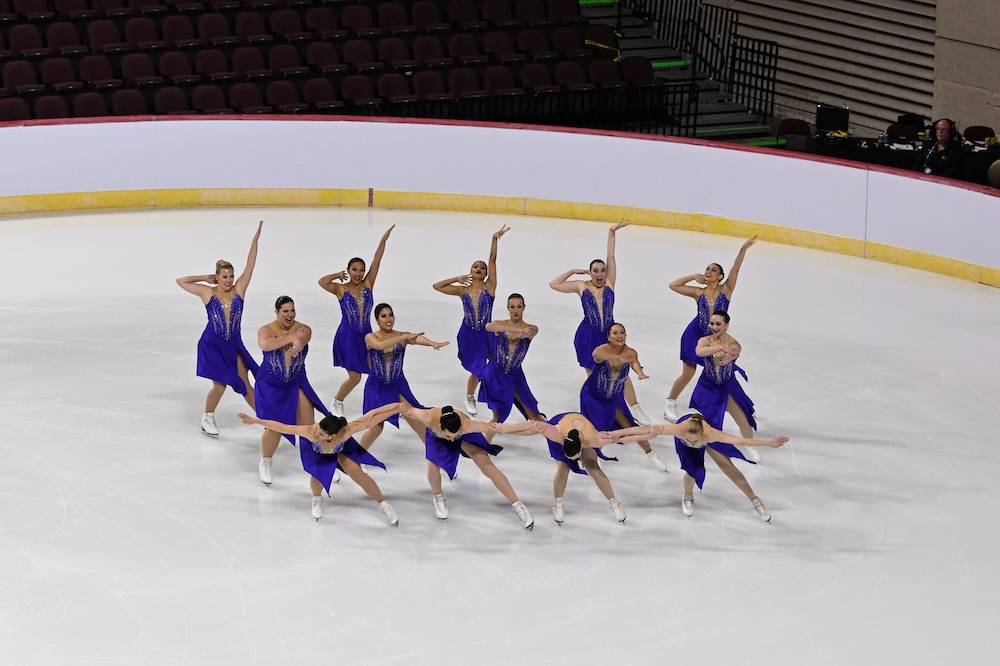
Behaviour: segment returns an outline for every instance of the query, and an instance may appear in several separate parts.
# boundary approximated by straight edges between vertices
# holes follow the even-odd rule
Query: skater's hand
[[[245,413],[239,412],[238,416],[244,424],[252,425],[256,423],[257,419],[254,418]]]
[[[741,251],[745,251],[756,243],[758,239],[757,234],[744,243],[741,248]]]
[[[611,227],[610,232],[612,234],[621,229],[630,225],[625,221],[623,217],[618,223]]]
[[[782,446],[789,441],[789,437],[781,436],[768,441],[770,442],[767,444],[772,448],[777,448]]]

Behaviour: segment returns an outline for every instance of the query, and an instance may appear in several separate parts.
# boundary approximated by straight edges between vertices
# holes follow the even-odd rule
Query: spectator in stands
[[[935,175],[954,178],[964,178],[964,160],[965,154],[960,134],[954,122],[947,118],[936,121],[933,125],[933,141],[929,142],[921,149],[916,167],[925,173]]]

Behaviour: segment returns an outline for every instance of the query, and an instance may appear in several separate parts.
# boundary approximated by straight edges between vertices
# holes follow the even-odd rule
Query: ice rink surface
[[[583,374],[570,344],[581,315],[579,299],[547,288],[550,278],[605,256],[607,224],[454,213],[347,210],[224,209],[105,213],[0,220],[0,359],[0,664],[745,664],[794,665],[990,663],[1000,648],[1000,532],[997,528],[1000,290],[866,260],[760,242],[748,252],[733,299],[730,333],[742,342],[747,394],[757,403],[761,437],[790,436],[784,449],[764,449],[762,466],[740,465],[774,517],[768,525],[712,463],[692,519],[680,514],[681,474],[671,440],[652,441],[671,471],[658,473],[632,444],[616,449],[621,462],[603,464],[629,517],[619,525],[592,482],[581,475],[570,479],[563,527],[551,521],[553,464],[541,438],[497,437],[505,450],[496,460],[537,520],[527,533],[502,497],[467,459],[445,489],[452,515],[445,523],[434,519],[421,444],[410,430],[388,428],[372,450],[390,469],[371,471],[401,518],[395,530],[349,478],[334,487],[322,521],[311,519],[308,480],[291,445],[281,444],[270,488],[257,479],[260,429],[239,423],[243,400],[229,391],[218,409],[219,439],[198,430],[209,381],[194,376],[196,343],[206,321],[202,304],[173,283],[179,276],[212,272],[219,257],[242,268],[257,219],[266,219],[242,328],[248,348],[258,356],[255,331],[272,319],[275,297],[289,293],[314,333],[307,368],[314,388],[328,401],[345,375],[331,364],[330,344],[340,316],[336,299],[316,286],[318,277],[343,269],[354,255],[370,260],[382,231],[395,223],[376,286],[375,299],[393,304],[398,328],[453,342],[461,319],[460,301],[430,288],[487,256],[491,233],[505,223],[514,228],[499,242],[497,318],[502,318],[507,293],[525,294],[525,319],[541,328],[523,367],[544,412],[576,411]],[[742,241],[736,238],[631,226],[618,233],[617,313],[651,378],[639,384],[645,411],[661,423],[663,399],[679,370],[678,341],[696,306],[666,285],[717,261],[728,271]],[[453,344],[439,351],[413,346],[405,370],[416,396],[427,405],[461,404],[466,379]],[[347,400],[348,416],[361,413],[361,387]]]

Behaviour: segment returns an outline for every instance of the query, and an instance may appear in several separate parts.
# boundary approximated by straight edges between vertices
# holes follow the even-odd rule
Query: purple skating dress
[[[586,471],[580,464],[580,459],[569,459],[563,451],[563,446],[562,442],[556,442],[552,440],[546,439],[548,446],[550,457],[569,466],[571,470],[575,473],[587,475]],[[558,426],[559,422],[570,413],[562,413],[554,417],[547,422],[551,425]],[[594,451],[598,457],[604,460],[617,461],[617,458],[607,456],[602,453],[601,449],[597,448]]]
[[[492,355],[484,370],[478,398],[498,414],[498,421],[502,423],[506,420],[515,405],[525,418],[529,416],[522,407],[528,408],[535,413],[539,413],[537,401],[528,386],[521,366],[531,342],[530,338],[518,338],[512,348],[510,337],[505,333],[492,333]]]
[[[583,385],[580,396],[580,411],[595,427],[599,431],[610,431],[622,428],[615,422],[616,410],[620,410],[632,427],[637,425],[633,418],[625,400],[624,391],[630,368],[629,364],[623,363],[616,372],[613,368],[610,360],[595,364],[594,369]]]
[[[699,489],[702,489],[706,474],[705,465],[705,448],[693,448],[687,445],[683,439],[675,437],[675,447],[682,470],[694,479]],[[717,442],[710,442],[705,445],[731,458],[746,459],[736,446],[727,443]],[[678,418],[677,424],[682,423],[691,417],[691,413]]]
[[[685,363],[693,365],[702,365],[704,360],[695,353],[698,341],[701,338],[710,335],[709,320],[713,312],[710,312],[707,297],[702,293],[697,300],[698,314],[689,324],[683,332],[680,343],[680,359]],[[716,298],[714,309],[728,311],[731,302],[721,290]]]
[[[320,445],[300,436],[300,444],[299,448],[302,465],[304,470],[321,482],[328,495],[335,472],[338,468],[343,469],[338,460],[338,455],[343,454],[357,463],[376,466],[385,469],[385,465],[368,452],[352,437],[338,443],[332,452],[324,453]]]
[[[584,318],[578,327],[574,339],[574,344],[579,365],[590,370],[595,364],[592,356],[594,349],[608,342],[608,332],[614,321],[613,311],[615,298],[613,289],[606,284],[602,289],[601,297],[602,303],[599,311],[596,298],[591,289],[585,289],[581,296]]]
[[[362,302],[360,306],[354,294],[345,289],[339,301],[342,317],[333,342],[333,365],[362,374],[368,374],[368,362],[367,349],[364,338],[367,334],[372,332],[371,317],[373,306],[373,293],[367,286],[362,289]]]
[[[328,417],[329,412],[308,382],[305,369],[305,360],[308,353],[308,344],[295,356],[291,357],[286,368],[286,356],[284,347],[264,352],[263,359],[257,378],[255,406],[258,418],[272,420],[287,424],[296,424],[300,390],[313,406]],[[290,442],[295,444],[294,436],[283,435]]]
[[[364,389],[363,409],[365,413],[376,408],[399,401],[401,396],[411,405],[418,408],[424,408],[414,397],[403,372],[405,349],[404,344],[397,344],[390,350],[385,351],[374,349],[368,349],[368,355],[370,368]],[[395,414],[385,421],[399,428],[399,415]]]
[[[722,430],[729,397],[731,396],[736,404],[745,414],[751,427],[756,430],[757,425],[753,417],[754,406],[735,376],[734,371],[739,373],[747,380],[746,373],[733,362],[718,365],[713,357],[705,357],[702,370],[692,394],[689,406],[695,409],[704,416],[706,423],[717,429]]]
[[[463,321],[457,335],[458,356],[464,369],[481,380],[489,355],[489,334],[485,327],[492,319],[492,312],[495,298],[485,289],[481,289],[478,300],[478,309],[474,308],[471,296],[466,292],[462,294],[461,299],[463,307]]]
[[[482,449],[491,455],[496,456],[502,451],[502,447],[488,442],[482,433],[466,433],[452,441],[437,436],[431,428],[425,428],[425,455],[426,459],[442,469],[447,473],[450,479],[455,479],[458,461],[461,456],[469,457],[461,449],[463,442]]]
[[[218,296],[214,294],[206,305],[208,321],[205,329],[198,343],[196,375],[225,384],[245,397],[249,389],[239,375],[237,358],[242,359],[249,372],[256,377],[259,371],[259,367],[246,348],[241,338],[241,323],[244,301],[238,294],[234,294],[228,323],[225,310]]]

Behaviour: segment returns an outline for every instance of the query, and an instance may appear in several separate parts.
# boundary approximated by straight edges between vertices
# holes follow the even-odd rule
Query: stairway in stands
[[[626,10],[619,18],[619,4],[605,0],[580,0],[581,12],[593,23],[603,23],[613,27],[620,25],[619,45],[622,58],[638,56],[647,58],[652,64],[657,77],[672,82],[688,81],[693,77],[699,89],[699,108],[696,138],[735,142],[751,145],[774,145],[771,125],[742,105],[732,102],[730,97],[717,82],[695,68],[692,59],[669,44],[655,37],[653,29],[647,26],[642,18],[630,15]]]

